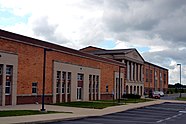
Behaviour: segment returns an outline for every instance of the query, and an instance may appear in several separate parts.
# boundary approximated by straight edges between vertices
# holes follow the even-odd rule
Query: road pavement
[[[173,103],[165,102],[165,103],[147,106],[145,107],[134,109],[129,110],[115,113],[104,115],[103,116],[87,117],[82,119],[78,119],[66,121],[57,122],[53,123],[47,123],[50,124],[186,124],[186,104],[180,103]]]

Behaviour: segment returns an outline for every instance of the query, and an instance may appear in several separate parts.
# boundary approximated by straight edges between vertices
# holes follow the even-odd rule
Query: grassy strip
[[[119,105],[117,103],[113,103],[101,102],[85,102],[81,101],[83,102],[74,102],[60,103],[55,104],[55,105],[64,106],[74,107],[87,108],[102,109],[107,107]]]
[[[186,97],[184,97],[178,98],[180,97],[176,98],[176,100],[186,101]]]
[[[145,99],[125,99],[127,100],[121,99],[119,104],[118,105],[118,100],[104,100],[94,101],[86,102],[82,101],[78,102],[74,102],[58,103],[54,104],[56,105],[63,106],[74,107],[87,108],[102,109],[108,107],[120,105],[127,103],[135,103],[144,102],[151,101],[153,100]]]
[[[127,99],[122,99],[121,98],[120,103],[137,103],[144,102],[153,101],[150,99],[133,99],[129,98]],[[117,103],[119,101],[117,100],[101,100],[99,101],[95,101],[98,102],[113,102]]]
[[[2,110],[4,111],[0,111],[0,117],[16,116],[20,116],[31,115],[46,114],[59,113],[63,113],[63,112],[59,112],[53,111],[42,112],[37,110]],[[66,113],[65,111],[64,114],[65,113]]]

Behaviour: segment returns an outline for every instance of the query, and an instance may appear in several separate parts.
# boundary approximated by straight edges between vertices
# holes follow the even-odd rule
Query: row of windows
[[[66,80],[66,73],[67,75],[67,79],[70,80],[71,80],[71,72],[64,72],[63,70],[62,75],[62,80]],[[57,79],[61,79],[61,71],[57,71]]]
[[[62,83],[61,92],[63,94],[65,93],[65,89],[66,87],[65,83]],[[60,83],[58,82],[56,86],[56,92],[57,94],[60,93],[59,88],[60,90]],[[70,92],[70,88],[71,86],[69,82],[67,85],[67,94],[71,93]]]
[[[150,75],[149,73],[149,69],[146,69],[146,82],[150,82],[148,81],[152,82],[152,70],[150,70]],[[166,83],[166,74],[164,74],[164,83]],[[160,71],[159,75],[160,73],[160,80],[162,80],[162,73]],[[157,76],[157,71],[154,72],[155,76],[156,78]]]
[[[92,93],[98,93],[99,83],[99,76],[97,75],[89,75],[89,91],[90,95]]]

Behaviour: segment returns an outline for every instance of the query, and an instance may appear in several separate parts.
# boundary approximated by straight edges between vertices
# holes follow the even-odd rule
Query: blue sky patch
[[[151,49],[148,47],[137,47],[137,50],[139,50],[139,52],[144,53],[142,52],[147,52]]]
[[[14,25],[18,23],[27,23],[28,21],[28,17],[29,19],[30,15],[22,16],[18,16],[14,15],[11,11],[3,10],[0,9],[0,26],[10,26]]]
[[[115,47],[115,42],[111,40],[105,40],[101,42],[100,42],[99,46],[102,48],[110,49]]]

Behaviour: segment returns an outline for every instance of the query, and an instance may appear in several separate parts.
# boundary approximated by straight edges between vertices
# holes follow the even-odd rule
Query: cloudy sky
[[[115,49],[136,48],[144,58],[145,60],[169,69],[169,83],[173,84],[179,81],[179,68],[176,63],[182,63],[182,83],[186,83],[186,0],[112,0],[0,0],[0,28],[9,31],[36,38],[44,40],[64,46],[72,48],[79,49],[90,45],[108,49]]]

